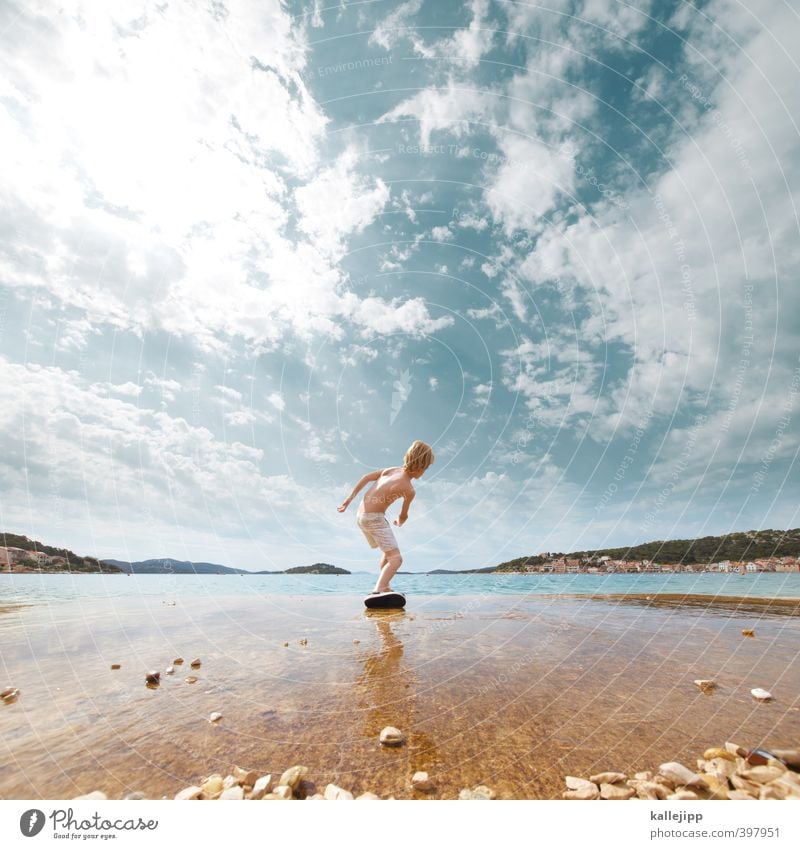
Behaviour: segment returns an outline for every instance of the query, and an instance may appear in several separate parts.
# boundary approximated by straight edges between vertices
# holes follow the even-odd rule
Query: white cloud
[[[353,234],[362,232],[383,209],[389,198],[389,189],[382,180],[358,176],[354,171],[358,159],[355,150],[349,149],[339,157],[335,165],[322,171],[312,180],[295,191],[295,197],[300,218],[298,228],[309,237],[320,251],[336,258],[340,255],[344,240]]]
[[[397,121],[410,117],[416,119],[419,123],[420,143],[426,147],[431,144],[431,136],[433,132],[443,130],[460,137],[469,131],[469,121],[487,121],[491,119],[494,98],[491,92],[473,89],[468,84],[460,85],[451,78],[444,89],[427,88],[401,103],[377,119],[378,124]]]
[[[431,237],[434,241],[441,242],[445,242],[449,241],[453,238],[453,234],[448,226],[437,226],[432,228],[431,233]]]
[[[502,160],[495,172],[487,196],[487,203],[495,219],[502,224],[509,235],[519,228],[534,231],[541,229],[543,214],[552,208],[559,196],[572,192],[574,185],[574,167],[570,151],[566,146],[554,150],[537,139],[508,135],[497,140]]]
[[[420,298],[415,298],[402,302],[396,299],[388,302],[372,297],[361,300],[353,300],[349,318],[361,328],[366,335],[376,334],[403,333],[414,336],[430,334],[453,324],[454,320],[449,315],[435,319],[430,316],[424,300]]]
[[[242,393],[234,388],[222,385],[216,385],[215,388],[218,392],[220,396],[219,400],[225,405],[242,403]]]
[[[272,392],[267,398],[268,403],[270,403],[276,410],[281,411],[285,410],[286,405],[284,399],[281,394],[277,392]]]
[[[412,25],[414,17],[419,11],[423,0],[408,0],[384,18],[371,34],[369,41],[378,45],[388,50],[406,35],[406,30]]]
[[[150,387],[159,392],[164,401],[169,402],[174,401],[177,393],[181,388],[181,383],[175,380],[164,378],[160,378],[150,371],[145,377],[144,385]]]
[[[257,416],[250,410],[240,410],[226,413],[224,417],[227,424],[233,426],[249,425],[255,423]]]
[[[111,393],[122,395],[127,397],[138,398],[142,390],[143,387],[130,381],[122,384],[108,384],[108,388]]]

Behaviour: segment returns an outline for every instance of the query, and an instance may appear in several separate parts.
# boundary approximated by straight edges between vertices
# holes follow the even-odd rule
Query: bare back
[[[364,495],[362,506],[364,512],[377,513],[383,513],[395,500],[405,497],[414,492],[410,477],[402,467],[384,469],[380,476],[370,489]]]

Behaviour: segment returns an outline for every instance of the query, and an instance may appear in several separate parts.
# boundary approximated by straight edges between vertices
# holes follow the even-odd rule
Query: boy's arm
[[[403,503],[398,519],[394,520],[394,524],[399,527],[403,525],[408,520],[408,512],[411,502],[415,496],[416,492],[412,490],[404,496]]]
[[[384,471],[379,469],[365,475],[361,478],[351,493],[337,509],[340,512],[344,512],[360,490],[368,483],[377,480]]]

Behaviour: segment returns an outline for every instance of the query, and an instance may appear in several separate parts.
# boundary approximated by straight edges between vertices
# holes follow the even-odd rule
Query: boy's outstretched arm
[[[408,512],[411,502],[415,496],[415,492],[412,491],[404,497],[401,511],[397,519],[394,520],[394,524],[399,527],[403,525],[408,520]]]
[[[380,476],[383,470],[375,470],[361,478],[351,493],[349,497],[345,499],[341,505],[337,508],[338,512],[344,512],[361,489],[368,483],[377,480]]]

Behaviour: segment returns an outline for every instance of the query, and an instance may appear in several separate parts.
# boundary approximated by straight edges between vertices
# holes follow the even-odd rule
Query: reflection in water
[[[402,627],[407,618],[404,611],[368,610],[363,614],[375,624],[380,641],[375,649],[367,652],[362,657],[363,671],[356,679],[357,691],[362,698],[360,705],[364,710],[365,721],[364,730],[365,736],[373,740],[378,738],[382,729],[390,725],[399,729],[405,736],[405,743],[401,750],[410,773],[432,769],[439,759],[435,744],[417,725],[424,717],[417,717],[418,684],[417,677],[410,665],[404,661],[404,646],[396,631]],[[388,756],[396,755],[397,751],[388,746],[386,752]]]

